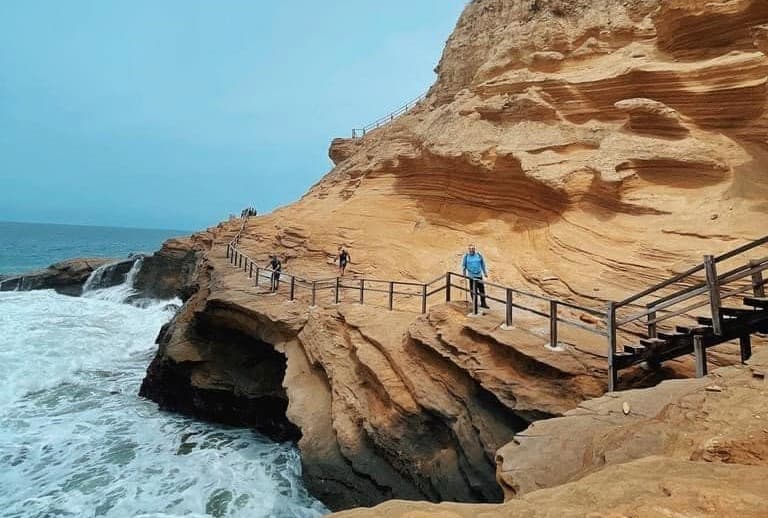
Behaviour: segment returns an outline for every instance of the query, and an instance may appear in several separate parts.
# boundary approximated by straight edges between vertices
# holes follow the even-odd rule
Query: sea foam
[[[139,386],[155,350],[154,339],[162,324],[172,317],[172,304],[158,300],[138,307],[120,302],[134,295],[130,281],[121,286],[87,292],[83,298],[73,298],[46,291],[0,293],[0,426],[0,515],[14,517],[81,516],[284,516],[311,517],[328,511],[303,488],[299,455],[293,445],[273,443],[250,430],[221,427],[158,411],[155,404],[137,397]]]

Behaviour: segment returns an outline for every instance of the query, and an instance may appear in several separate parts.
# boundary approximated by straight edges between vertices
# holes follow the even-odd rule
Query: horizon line
[[[190,234],[198,231],[199,230],[166,228],[156,227],[143,227],[114,225],[96,225],[72,223],[55,223],[43,221],[24,221],[4,220],[0,220],[0,224],[19,224],[42,225],[64,226],[94,228],[115,229],[138,230],[157,230],[190,233]]]

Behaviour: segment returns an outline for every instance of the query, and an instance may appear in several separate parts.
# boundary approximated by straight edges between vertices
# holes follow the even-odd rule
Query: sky
[[[289,2],[243,0],[1,0],[0,5],[0,220],[192,230],[210,226],[249,205],[264,213],[296,199],[333,167],[326,153],[332,138],[350,136],[351,130],[383,116],[426,91],[436,78],[433,70],[467,0],[389,0],[385,3],[360,0],[296,0]]]

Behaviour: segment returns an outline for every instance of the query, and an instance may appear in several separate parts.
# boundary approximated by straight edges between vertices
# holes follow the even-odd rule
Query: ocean
[[[94,257],[125,258],[129,253],[150,252],[158,250],[162,242],[171,237],[190,235],[189,231],[68,225],[4,222],[0,222],[0,275],[16,274],[46,267],[60,260],[78,257]]]
[[[132,294],[131,275],[123,286],[89,291],[79,298],[67,297],[48,290],[29,292],[0,292],[0,507],[1,517],[99,516],[120,517],[230,516],[235,517],[317,517],[328,510],[308,493],[302,483],[299,453],[292,444],[273,442],[250,429],[219,426],[160,411],[154,403],[137,396],[146,368],[155,353],[154,340],[161,326],[171,318],[179,301],[157,301],[137,307],[122,302]],[[123,256],[132,251],[151,251],[174,232],[37,225],[1,224],[0,229],[0,273],[10,273],[46,265],[73,256]],[[36,251],[30,256],[15,248],[29,246]]]

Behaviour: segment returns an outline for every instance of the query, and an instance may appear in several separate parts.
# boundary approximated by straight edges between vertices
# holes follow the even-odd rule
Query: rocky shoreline
[[[221,423],[253,428],[276,440],[296,442],[300,450],[307,488],[333,510],[381,505],[368,510],[354,510],[339,516],[407,516],[414,511],[429,516],[475,516],[481,509],[490,516],[524,515],[543,516],[577,505],[560,487],[571,485],[588,494],[613,476],[641,477],[646,468],[666,471],[665,486],[677,496],[687,477],[701,476],[701,461],[737,464],[713,468],[732,494],[749,508],[749,500],[765,485],[741,486],[741,471],[763,475],[764,443],[750,438],[759,434],[761,400],[747,397],[753,390],[765,391],[766,354],[757,354],[748,367],[728,367],[707,378],[665,382],[655,388],[598,396],[605,390],[602,362],[584,363],[577,353],[553,353],[518,334],[506,335],[478,320],[468,318],[462,302],[438,306],[422,317],[396,313],[379,325],[368,307],[348,303],[313,310],[265,296],[258,288],[243,286],[243,272],[231,267],[222,253],[236,226],[224,224],[185,240],[171,240],[157,253],[144,278],[162,280],[161,287],[175,289],[174,296],[189,294],[183,308],[158,334],[158,351],[142,384],[140,395],[156,402],[163,409]],[[730,404],[741,413],[729,430],[718,428],[718,441],[713,444],[710,430]],[[498,503],[499,507],[433,505],[428,502]],[[705,499],[704,488],[685,498]],[[684,506],[687,501],[671,498],[666,504]],[[543,499],[551,498],[542,514]]]
[[[78,258],[65,260],[54,264],[45,269],[7,277],[0,279],[0,291],[53,289],[60,294],[71,296],[80,296],[84,285],[92,273],[102,266],[113,265],[104,273],[101,283],[102,288],[124,283],[127,274],[138,257],[120,260],[103,258]]]
[[[177,297],[183,300],[187,299],[198,289],[194,282],[194,275],[198,257],[198,251],[189,239],[174,238],[166,241],[159,250],[150,255],[138,254],[123,259],[97,258],[74,258],[61,261],[43,269],[16,275],[0,276],[0,291],[23,291],[52,289],[61,294],[71,296],[81,296],[85,285],[91,275],[101,268],[97,282],[99,288],[107,288],[124,283],[129,272],[137,261],[141,260],[142,264],[134,280],[134,287],[137,298],[148,298],[164,300]]]

